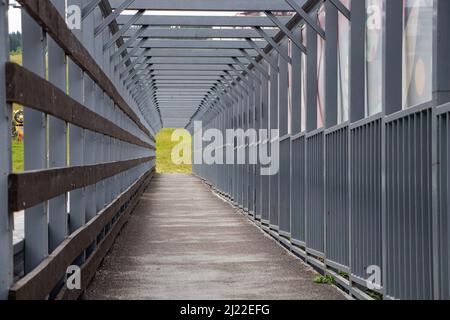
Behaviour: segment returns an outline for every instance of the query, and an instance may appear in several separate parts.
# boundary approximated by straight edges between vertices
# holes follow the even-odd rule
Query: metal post
[[[67,195],[62,195],[48,202],[49,226],[49,253],[53,252],[66,237],[68,233],[67,205]],[[49,137],[49,151],[48,168],[61,168],[67,166],[67,124],[63,121],[48,115]],[[67,91],[66,78],[66,57],[64,52],[52,38],[48,37],[48,76],[50,82],[63,91]],[[51,1],[63,17],[66,11],[65,2],[58,0]]]
[[[69,222],[69,232],[70,234],[85,225],[86,221],[86,188],[80,188],[69,193],[69,213],[70,217]],[[86,130],[76,126],[69,124],[69,137],[70,141],[69,160],[69,166],[80,166],[84,165],[85,153],[85,138]],[[68,56],[68,69],[69,75],[68,79],[69,83],[69,95],[84,106],[85,100],[83,93],[84,81],[84,73]],[[81,6],[82,0],[70,0],[67,6],[74,5]],[[83,38],[82,30],[73,30],[74,33],[81,42]],[[78,260],[78,264],[82,264],[84,262],[85,256],[83,252]]]
[[[42,203],[32,208],[25,210],[25,273],[29,273],[44,259],[48,256],[48,232],[47,203]],[[24,143],[24,163],[25,171],[46,169],[47,165],[47,147],[46,143],[47,129],[47,118],[45,114],[24,106],[24,111],[26,122],[24,129],[25,140]],[[40,26],[22,9],[22,32],[23,54],[23,66],[45,79],[46,72],[45,54],[46,48],[46,35]]]
[[[279,129],[279,125],[278,90],[278,82],[279,80],[278,71],[270,67],[270,129]],[[278,178],[278,174],[270,175],[270,226],[272,230],[278,231],[279,225],[279,219],[278,196],[278,187],[279,183]],[[272,146],[275,142],[276,144],[279,139],[278,135],[277,137],[270,137],[271,141],[270,142]],[[279,53],[273,52],[274,59],[278,60]]]
[[[8,209],[8,176],[12,169],[11,162],[11,121],[12,109],[10,104],[6,103],[6,94],[5,89],[6,87],[4,75],[5,64],[9,59],[8,22],[8,1],[2,1],[0,4],[0,16],[5,18],[0,21],[0,250],[1,254],[0,259],[0,300],[8,298],[8,290],[13,281],[13,241],[12,237],[13,229],[13,220]]]

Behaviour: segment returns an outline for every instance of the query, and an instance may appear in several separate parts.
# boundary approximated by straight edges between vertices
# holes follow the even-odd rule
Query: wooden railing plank
[[[84,226],[71,235],[50,255],[35,269],[17,282],[10,289],[9,298],[12,300],[19,300],[46,299],[50,293],[61,279],[65,276],[67,269],[75,260],[97,237],[101,231],[113,218],[119,211],[121,207],[131,200],[131,202],[110,231],[104,240],[83,267],[82,278],[82,287],[86,286],[86,279],[90,279],[95,273],[97,267],[92,267],[99,263],[92,264],[92,261],[101,261],[108,251],[117,235],[131,213],[154,173],[154,169],[145,173],[131,186],[118,197],[95,217]],[[90,270],[88,276],[86,269]],[[63,289],[63,293],[68,291]]]
[[[10,212],[15,212],[29,208],[65,193],[78,189],[89,186],[108,178],[129,170],[141,164],[154,160],[156,157],[144,157],[137,159],[92,165],[50,169],[14,174],[9,174],[9,208]]]
[[[76,64],[96,82],[114,101],[119,108],[148,136],[155,142],[154,138],[148,129],[142,123],[137,115],[125,101],[112,82],[82,44],[68,27],[65,21],[61,16],[53,5],[49,0],[17,0],[30,16],[32,16],[38,24],[42,27]]]
[[[92,111],[69,96],[63,91],[39,76],[15,63],[9,62],[6,65],[6,71],[7,101],[11,103],[17,103],[50,115],[85,129],[102,134],[139,146],[150,149],[155,150],[155,147],[144,141],[118,126],[109,120]]]

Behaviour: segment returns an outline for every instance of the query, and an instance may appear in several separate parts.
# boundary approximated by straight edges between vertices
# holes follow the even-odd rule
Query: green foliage
[[[10,51],[10,52],[15,53],[21,53],[22,50],[21,45],[22,36],[20,32],[9,33]]]
[[[11,53],[10,56],[10,61],[20,65],[22,65],[22,54],[20,53]]]
[[[332,285],[336,284],[335,278],[330,275],[325,275],[327,276],[317,276],[313,279],[314,283],[319,284],[327,284]]]
[[[173,148],[179,143],[171,141],[172,135],[175,129],[162,129],[156,137],[157,145],[157,173],[169,173],[192,174],[192,165],[177,165],[172,162],[172,156],[171,156]]]
[[[383,301],[383,295],[379,293],[372,290],[367,290],[367,292],[366,292],[372,299],[381,301],[382,299]]]
[[[12,141],[12,159],[13,171],[16,172],[23,172],[24,170],[24,144],[23,142],[19,142],[17,139],[13,138]]]

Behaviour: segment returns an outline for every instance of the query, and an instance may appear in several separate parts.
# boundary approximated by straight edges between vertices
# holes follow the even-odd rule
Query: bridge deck
[[[314,272],[279,246],[232,207],[215,196],[196,177],[179,175],[160,175],[155,178],[108,256],[84,296],[88,299],[285,299],[344,299],[338,290],[330,286],[313,284]]]

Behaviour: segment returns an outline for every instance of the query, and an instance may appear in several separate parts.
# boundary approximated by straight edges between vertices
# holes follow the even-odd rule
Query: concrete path
[[[227,203],[214,196],[200,180],[192,176],[176,175],[160,175],[155,178],[105,261],[84,296],[88,299],[184,299],[188,300],[231,299],[344,299],[343,295],[334,287],[314,284],[313,279],[316,274],[308,267],[278,245]]]

